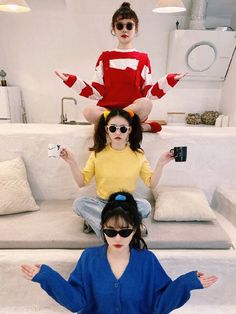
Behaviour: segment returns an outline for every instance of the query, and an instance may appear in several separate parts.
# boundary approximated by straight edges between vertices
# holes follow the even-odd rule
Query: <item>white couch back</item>
[[[28,178],[34,197],[39,200],[54,199],[72,199],[78,196],[78,194],[92,192],[86,189],[79,192],[77,187],[74,182],[68,166],[62,159],[47,158],[47,147],[48,143],[56,143],[70,148],[74,151],[78,158],[82,169],[89,155],[88,147],[92,145],[93,126],[78,126],[43,124],[0,124],[0,146],[1,150],[0,161],[11,159],[19,155],[24,159],[27,170]],[[172,162],[165,167],[160,183],[162,185],[185,186],[195,186],[201,188],[205,192],[210,202],[216,186],[223,185],[236,186],[236,128],[192,127],[165,126],[161,132],[157,134],[145,133],[142,146],[148,159],[153,167],[154,167],[159,156],[162,152],[167,151],[176,146],[188,146],[188,157],[187,162],[181,163]],[[151,195],[149,190],[145,187],[142,182],[139,181],[136,192],[137,196],[149,199]]]

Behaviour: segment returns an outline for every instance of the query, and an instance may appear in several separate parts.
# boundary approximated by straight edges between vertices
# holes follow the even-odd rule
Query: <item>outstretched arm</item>
[[[85,185],[84,182],[84,178],[82,172],[81,172],[77,163],[74,156],[73,152],[67,148],[63,148],[61,151],[60,156],[63,160],[69,164],[73,177],[78,186],[78,187],[82,187]]]
[[[86,304],[83,286],[82,281],[78,273],[76,273],[77,282],[66,281],[62,276],[47,265],[42,265],[36,264],[32,266],[30,265],[22,265],[21,268],[23,275],[26,279],[31,280],[40,284],[43,290],[44,290],[57,302],[71,311],[74,312],[80,311]],[[74,274],[77,270],[75,268]]]
[[[103,98],[104,91],[104,87],[101,83],[97,83],[96,80],[91,85],[86,82],[82,80],[77,76],[70,74],[65,73],[61,73],[57,71],[53,72],[69,87],[70,87],[77,93],[81,96],[91,99],[95,100],[99,100]],[[97,71],[94,73],[97,74]]]
[[[183,275],[179,277],[175,280],[170,283],[164,290],[158,291],[156,296],[155,313],[158,314],[167,314],[176,309],[182,306],[187,302],[190,297],[191,290],[205,288],[209,287],[216,282],[218,278],[215,276],[205,276],[201,273],[194,271]]]
[[[151,180],[151,188],[154,189],[155,189],[161,177],[164,166],[172,160],[174,159],[173,154],[170,152],[166,152],[162,154],[158,160],[155,168],[152,175]]]
[[[143,91],[144,95],[145,96],[150,99],[153,100],[159,99],[161,98],[183,78],[187,73],[170,73],[172,74],[168,74],[157,81],[155,84],[151,85],[146,85]]]

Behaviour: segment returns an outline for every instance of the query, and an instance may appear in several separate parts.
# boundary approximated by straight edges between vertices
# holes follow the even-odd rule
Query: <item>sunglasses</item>
[[[108,237],[112,238],[117,236],[118,233],[121,237],[125,238],[130,236],[133,231],[133,229],[122,229],[118,231],[113,229],[103,229],[104,235],[105,233]]]
[[[123,126],[125,125],[118,126],[114,125],[110,125],[109,124],[108,129],[111,133],[115,133],[118,129],[121,133],[126,133],[129,129],[131,127]]]
[[[135,25],[135,24],[131,22],[125,23],[117,22],[115,26],[116,26],[117,30],[123,30],[123,29],[125,26],[127,30],[132,30]]]

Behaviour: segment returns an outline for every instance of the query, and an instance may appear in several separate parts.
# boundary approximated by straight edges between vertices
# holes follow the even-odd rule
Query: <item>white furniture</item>
[[[91,194],[95,195],[94,185],[80,189],[75,184],[69,169],[63,160],[48,158],[47,153],[48,143],[56,143],[72,149],[76,154],[80,167],[84,166],[89,154],[88,147],[92,145],[93,126],[78,126],[43,124],[6,124],[0,128],[0,147],[3,148],[0,155],[0,161],[12,159],[19,155],[23,158],[26,166],[29,182],[35,199],[39,201],[40,211],[27,214],[20,214],[9,217],[5,216],[0,220],[0,248],[82,248],[93,245],[98,242],[95,235],[88,236],[82,233],[83,222],[72,212],[72,201],[79,196]],[[220,183],[236,185],[236,168],[231,166],[236,163],[236,155],[235,151],[236,143],[235,128],[200,128],[164,126],[163,131],[158,134],[144,133],[143,147],[147,157],[154,169],[158,158],[162,152],[171,150],[174,146],[188,146],[188,152],[187,162],[171,162],[165,168],[159,185],[184,186],[201,188],[211,203],[212,194]],[[225,231],[220,228],[218,220],[210,222],[157,222],[153,221],[151,215],[146,222],[149,232],[147,242],[150,248],[228,248],[232,245],[230,239]],[[153,203],[151,191],[140,180],[135,193],[136,197],[144,198]],[[27,225],[27,232],[24,231]]]
[[[186,163],[179,163],[173,162],[167,165],[163,173],[160,184],[164,185],[185,186],[193,186],[198,187],[204,191],[210,202],[216,187],[223,184],[236,186],[236,128],[232,127],[225,128],[180,126],[168,126],[163,126],[163,130],[158,134],[144,133],[142,146],[153,168],[158,158],[162,152],[168,151],[175,146],[188,146],[188,155]],[[0,161],[14,158],[20,154],[23,158],[27,167],[28,177],[35,198],[39,200],[62,199],[71,199],[75,198],[78,192],[69,170],[65,165],[63,160],[55,160],[47,157],[47,153],[48,143],[55,143],[72,148],[78,158],[82,167],[89,155],[88,147],[92,145],[93,130],[93,126],[78,126],[55,124],[8,124],[0,127],[0,146],[1,148]],[[140,182],[136,192],[141,197],[150,197],[150,191]],[[66,186],[62,183],[66,182]]]
[[[218,187],[214,194],[212,203],[214,208],[217,210],[224,216],[235,226],[236,226],[236,186],[222,186]]]
[[[8,124],[0,126],[0,144],[1,150],[0,161],[13,158],[18,155],[22,156],[25,162],[29,180],[35,198],[43,200],[61,199],[53,202],[52,206],[48,203],[37,212],[19,214],[9,217],[0,217],[2,223],[0,230],[2,239],[9,231],[18,241],[18,248],[0,249],[0,276],[1,280],[0,301],[0,314],[31,314],[36,313],[41,314],[68,313],[47,296],[37,285],[23,279],[19,268],[21,264],[38,263],[46,263],[54,267],[67,278],[80,256],[81,250],[71,249],[32,249],[27,248],[19,249],[19,238],[24,237],[32,241],[32,228],[37,229],[38,235],[34,240],[38,248],[43,247],[44,241],[50,242],[51,248],[54,247],[55,239],[60,237],[61,243],[69,236],[73,241],[76,249],[76,243],[83,237],[88,239],[91,245],[95,245],[95,236],[83,234],[81,221],[71,210],[72,201],[66,200],[78,196],[77,188],[73,181],[69,170],[62,160],[47,158],[47,143],[57,143],[73,148],[82,166],[85,162],[89,153],[87,149],[91,144],[93,126],[48,125],[32,124]],[[236,183],[236,128],[204,128],[165,126],[160,134],[144,134],[143,147],[153,166],[160,153],[176,146],[185,144],[189,147],[188,162],[169,164],[164,171],[161,184],[186,185],[192,185],[199,186],[207,195],[210,201],[217,185],[228,182]],[[203,292],[199,290],[192,293],[191,300],[182,308],[174,312],[182,314],[197,314],[201,313],[214,314],[236,314],[236,274],[235,270],[236,254],[234,249],[202,250],[177,250],[172,248],[171,250],[159,250],[155,252],[169,275],[174,279],[182,273],[197,269],[207,274],[215,274],[219,276],[219,281],[214,287]],[[220,222],[228,233],[232,228],[232,234],[236,234],[235,229],[222,216]],[[175,235],[177,239],[182,233],[183,241],[187,242],[195,230],[189,229],[188,234],[184,236],[181,228]],[[149,191],[140,184],[137,190],[138,195],[150,197]],[[171,240],[170,231],[167,225],[163,233]],[[49,214],[42,220],[38,220],[38,215],[43,214],[44,210]],[[18,226],[22,226],[22,233],[17,233]],[[6,229],[4,221],[9,225]],[[198,238],[203,237],[199,233]]]
[[[3,86],[5,87],[0,87],[0,123],[21,123],[22,121],[23,110],[22,103],[20,88],[15,86]]]

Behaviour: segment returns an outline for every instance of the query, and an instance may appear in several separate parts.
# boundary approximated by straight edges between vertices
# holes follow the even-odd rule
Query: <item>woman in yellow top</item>
[[[87,196],[77,199],[74,204],[75,212],[84,218],[86,222],[90,225],[97,235],[100,237],[100,218],[102,210],[106,204],[109,197],[112,193],[121,191],[134,192],[139,177],[142,179],[145,185],[153,189],[158,184],[164,165],[174,158],[171,153],[167,152],[161,155],[153,172],[140,145],[142,141],[142,131],[139,117],[130,110],[115,109],[111,111],[105,111],[98,122],[94,135],[94,146],[90,149],[92,152],[83,170],[81,171],[73,154],[69,149],[65,148],[61,150],[61,156],[69,165],[76,183],[80,187],[87,185],[95,176],[97,197],[93,197]],[[139,211],[143,218],[147,217],[151,210],[151,206],[147,200],[141,199],[136,199]]]

